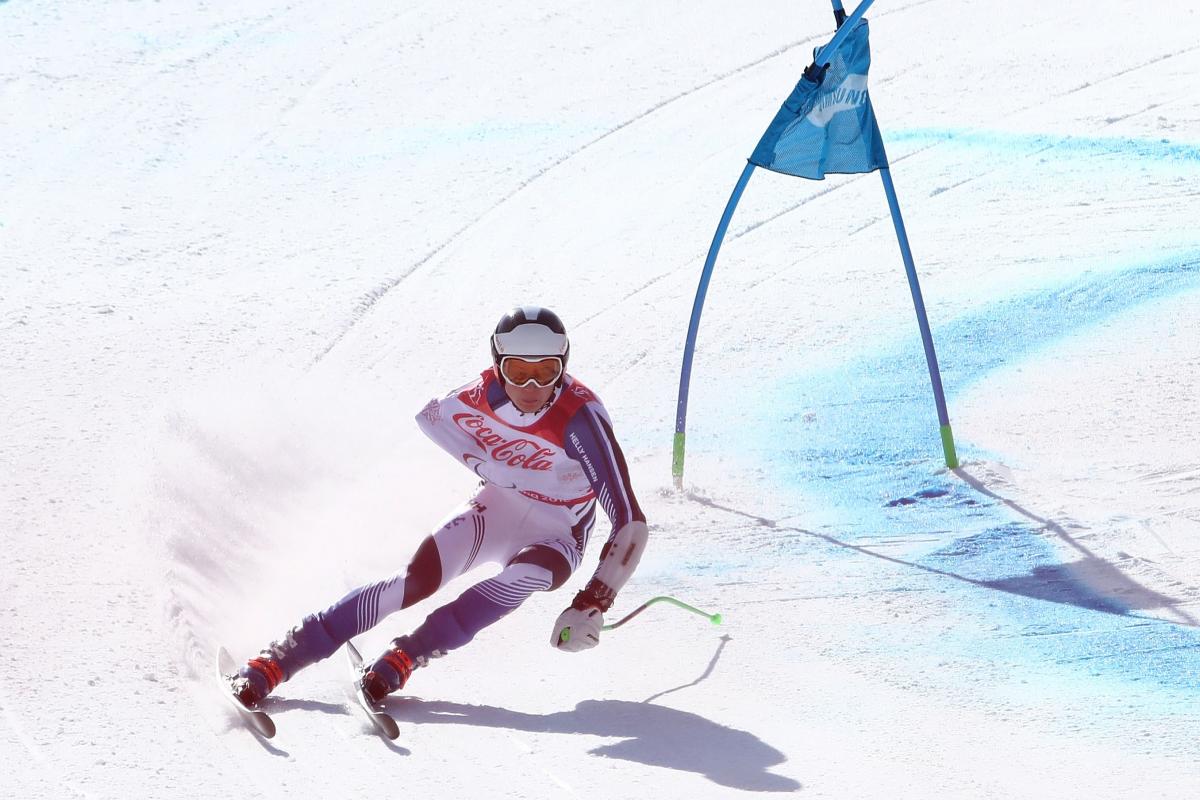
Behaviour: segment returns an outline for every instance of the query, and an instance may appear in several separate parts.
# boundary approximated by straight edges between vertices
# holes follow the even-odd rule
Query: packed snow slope
[[[821,183],[756,173],[732,224],[705,308],[694,374],[685,490],[671,489],[669,459],[682,341],[704,252],[746,156],[834,22],[822,2],[405,3],[0,2],[0,797],[260,797],[735,798],[765,793],[827,798],[1194,797],[1200,789],[1200,417],[1194,395],[1200,368],[1200,10],[1193,1],[1152,10],[1133,1],[880,0],[872,10],[872,86],[938,347],[962,468],[946,470],[910,298],[878,176],[833,176]],[[504,309],[533,301],[554,307],[571,329],[573,371],[609,405],[653,533],[650,551],[613,614],[665,593],[725,616],[724,626],[659,605],[580,655],[550,649],[550,624],[594,566],[597,547],[565,590],[537,597],[468,646],[413,676],[412,697],[391,702],[403,733],[393,745],[374,736],[349,705],[341,654],[287,682],[270,702],[280,735],[258,741],[215,696],[210,671],[218,642],[242,658],[351,587],[402,569],[422,537],[472,488],[472,478],[421,437],[411,418],[426,399],[464,383],[488,365],[487,334]],[[423,620],[429,602],[391,617],[358,643],[370,654]]]

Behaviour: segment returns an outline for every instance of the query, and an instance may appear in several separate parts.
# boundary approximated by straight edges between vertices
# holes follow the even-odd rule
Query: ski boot
[[[251,659],[230,679],[234,695],[248,708],[254,708],[281,683],[289,679],[301,669],[327,657],[337,650],[340,644],[331,637],[319,615],[311,615],[260,652],[259,656]]]
[[[388,650],[382,655],[365,671],[360,680],[360,685],[366,698],[371,702],[377,704],[386,696],[403,688],[416,668],[427,664],[427,658],[414,659],[406,650],[409,644],[405,636],[393,640]]]
[[[263,655],[249,660],[239,671],[237,675],[231,677],[231,685],[234,696],[248,709],[256,708],[261,701],[283,681],[283,672],[277,661],[265,655],[267,651]]]

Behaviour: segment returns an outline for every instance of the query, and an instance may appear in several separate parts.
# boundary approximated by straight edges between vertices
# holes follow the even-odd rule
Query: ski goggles
[[[563,372],[563,363],[561,358],[556,356],[536,358],[530,358],[514,356],[504,356],[500,362],[500,372],[505,381],[519,387],[525,387],[531,382],[539,388],[547,388],[557,383]]]

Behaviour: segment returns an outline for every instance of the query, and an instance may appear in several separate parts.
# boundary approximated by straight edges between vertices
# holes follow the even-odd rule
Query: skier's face
[[[503,385],[507,395],[517,408],[521,411],[527,413],[535,412],[543,407],[553,394],[555,386],[538,387],[532,381],[525,386],[516,386],[510,382],[505,381]]]

